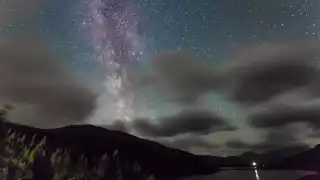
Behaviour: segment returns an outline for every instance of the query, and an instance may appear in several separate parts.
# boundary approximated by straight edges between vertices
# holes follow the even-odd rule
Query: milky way
[[[219,69],[219,64],[228,64],[232,58],[236,51],[244,51],[247,45],[254,46],[262,43],[269,43],[274,47],[273,43],[286,43],[320,39],[320,0],[288,0],[284,1],[272,0],[267,1],[247,0],[240,1],[230,0],[102,0],[48,0],[48,5],[30,9],[16,0],[9,0],[17,8],[3,8],[0,4],[0,9],[7,9],[8,16],[0,17],[0,36],[4,33],[13,34],[30,29],[40,33],[46,41],[53,45],[57,53],[62,56],[63,61],[83,77],[80,82],[89,81],[90,88],[99,93],[99,98],[95,100],[94,104],[97,108],[87,122],[98,125],[104,125],[113,123],[115,119],[125,120],[136,119],[129,122],[115,121],[129,126],[138,120],[134,117],[142,116],[147,118],[142,125],[154,130],[163,129],[174,122],[166,123],[164,116],[173,116],[183,110],[186,105],[171,99],[177,96],[160,84],[153,84],[147,87],[137,86],[128,79],[136,80],[133,75],[147,74],[155,70],[149,65],[153,63],[147,56],[156,52],[164,52],[179,49],[196,54],[195,61],[215,69]],[[270,133],[269,129],[251,127],[250,125],[261,127],[265,122],[261,120],[251,125],[247,120],[252,110],[235,99],[223,94],[210,91],[201,98],[197,108],[204,108],[224,117],[222,122],[240,128],[231,132],[210,132],[206,135],[191,134],[177,137],[170,137],[170,142],[160,141],[173,146],[198,153],[223,154],[232,154],[245,150],[268,146],[277,147],[293,143],[287,140],[279,140],[281,136],[296,135],[298,139],[304,140],[311,145],[319,142],[319,133],[303,126],[293,127],[279,131],[274,131],[275,135],[265,137],[266,133]],[[233,88],[239,88],[248,99],[254,97],[245,88],[259,87],[255,94],[264,93],[267,88],[249,83],[251,79],[243,79],[242,77],[257,77],[257,71],[244,71],[244,76],[236,76],[229,74],[237,78],[233,81],[241,85]],[[170,75],[166,73],[165,83],[175,80],[181,80],[190,84],[190,78],[182,76],[175,71]],[[195,86],[187,86],[191,89],[178,85],[178,94],[188,98]],[[178,63],[175,67],[185,69],[185,63]],[[285,111],[280,113],[279,117],[285,115],[292,116]],[[303,114],[314,112],[305,112],[303,108],[298,110]],[[288,122],[285,117],[280,123],[280,125]],[[29,2],[39,2],[42,0],[25,0]],[[277,107],[274,103],[264,105]],[[195,81],[198,87],[199,83],[207,81]],[[245,51],[246,55],[250,56],[251,52]],[[298,94],[294,91],[290,96]],[[270,141],[277,138],[278,142]],[[167,66],[172,67],[172,61]],[[174,79],[173,75],[180,75]],[[268,113],[261,112],[268,117]],[[176,122],[183,122],[178,118]],[[311,137],[308,133],[315,133]],[[254,63],[249,65],[254,68]],[[20,115],[25,118],[25,113]],[[27,8],[28,12],[22,12]],[[227,88],[231,91],[236,89]],[[241,98],[245,97],[240,93]]]
[[[105,91],[101,95],[97,102],[98,107],[93,118],[96,123],[103,123],[105,117],[116,119],[121,119],[130,120],[134,115],[132,107],[134,96],[127,77],[127,68],[129,64],[139,60],[139,58],[142,53],[142,44],[140,40],[138,16],[135,12],[133,5],[129,2],[124,0],[94,0],[87,3],[88,9],[87,15],[82,23],[89,31],[89,35],[91,38],[94,51],[94,58],[105,65],[106,77],[104,84]]]

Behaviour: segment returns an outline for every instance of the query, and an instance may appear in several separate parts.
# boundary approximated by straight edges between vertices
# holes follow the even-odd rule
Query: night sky
[[[167,145],[187,150],[195,153],[224,155],[235,154],[249,150],[262,151],[285,146],[313,146],[319,137],[317,120],[320,115],[318,99],[320,94],[311,94],[303,89],[309,89],[309,69],[280,70],[273,72],[280,76],[287,74],[289,79],[279,78],[291,86],[285,86],[285,91],[270,94],[264,99],[258,101],[253,98],[255,94],[246,83],[259,84],[246,77],[256,76],[250,67],[234,79],[235,86],[207,85],[213,83],[213,75],[203,75],[203,72],[229,71],[228,66],[234,62],[242,63],[241,58],[237,58],[237,52],[245,52],[244,59],[268,59],[268,54],[278,53],[280,58],[272,63],[283,62],[284,66],[295,64],[282,59],[293,58],[298,56],[304,59],[309,50],[302,45],[291,47],[294,42],[317,42],[320,36],[320,1],[316,0],[163,0],[49,0],[28,0],[27,12],[17,3],[0,5],[0,7],[10,7],[0,15],[7,18],[0,19],[0,43],[5,44],[6,39],[29,32],[45,41],[59,57],[58,61],[74,75],[81,85],[85,85],[93,95],[92,109],[88,115],[73,116],[68,112],[56,117],[64,120],[56,121],[51,118],[39,121],[25,121],[22,114],[26,112],[21,104],[41,106],[47,102],[40,103],[26,98],[0,98],[1,102],[11,102],[23,108],[13,111],[12,121],[42,127],[62,126],[68,124],[83,123],[67,119],[82,117],[85,122],[127,132],[157,141]],[[275,100],[278,96],[289,97],[301,102],[301,106],[289,107],[281,105]],[[219,82],[231,81],[233,73],[221,73],[223,77]],[[257,52],[248,48],[267,43],[272,45],[264,46]],[[160,76],[161,81],[147,81],[150,74],[154,76]],[[296,73],[307,74],[305,79],[292,76]],[[265,93],[263,87],[255,89],[258,95]],[[173,58],[168,51],[182,51]],[[268,85],[281,86],[274,81],[269,78]],[[154,55],[160,53],[158,65]],[[257,64],[253,60],[251,68],[255,68]],[[41,112],[41,117],[46,117],[46,112]],[[82,98],[84,103],[91,98]],[[183,63],[184,58],[192,60]],[[296,82],[290,79],[303,79]],[[70,93],[66,97],[60,99],[69,99]],[[72,93],[73,89],[65,88]],[[306,65],[297,63],[299,67]],[[253,99],[255,103],[247,103]],[[265,73],[266,78],[271,74]],[[283,120],[287,115],[289,119]]]

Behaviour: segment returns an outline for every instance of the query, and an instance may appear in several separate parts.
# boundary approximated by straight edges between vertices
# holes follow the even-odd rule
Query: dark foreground
[[[175,179],[192,175],[209,174],[215,173],[220,170],[212,161],[208,161],[205,157],[199,156],[179,150],[166,147],[158,143],[138,138],[131,135],[98,127],[88,125],[78,126],[71,126],[57,129],[45,130],[8,123],[2,123],[0,143],[1,147],[0,158],[0,168],[5,168],[3,174],[9,173],[13,179],[24,178],[35,178],[40,180],[53,179],[119,179],[137,180],[150,179]]]
[[[270,170],[275,170],[288,171],[292,172],[297,170],[319,172],[320,162],[320,145],[313,148],[297,147],[290,147],[259,154],[248,152],[238,156],[222,157],[196,155],[180,150],[167,147],[155,142],[143,139],[121,132],[108,130],[103,128],[89,125],[71,126],[55,129],[45,130],[4,122],[0,125],[0,168],[4,170],[3,174],[10,179],[18,179],[20,178],[44,180],[85,179],[110,179],[134,180],[155,179],[167,180],[178,179],[188,177],[213,178],[229,178],[222,176],[226,169],[241,169],[246,171],[239,171],[244,175],[237,175],[238,171],[235,172],[236,176],[242,176],[246,179],[250,178],[253,172],[252,162],[257,162],[257,168],[261,172],[261,176],[252,176],[255,178],[266,179],[273,178]],[[263,170],[269,170],[267,176]],[[294,173],[289,176],[282,176],[290,178]],[[215,173],[223,171],[220,175]]]

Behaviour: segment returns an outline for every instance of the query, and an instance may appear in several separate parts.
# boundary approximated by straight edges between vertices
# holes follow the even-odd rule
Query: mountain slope
[[[313,148],[303,151],[302,152],[289,157],[278,163],[276,164],[271,165],[276,168],[287,169],[309,170],[313,171],[320,172],[320,145],[318,145]]]
[[[167,179],[192,175],[199,174],[211,174],[217,172],[219,169],[210,162],[206,161],[206,159],[196,155],[179,150],[166,147],[158,143],[143,139],[124,133],[110,130],[90,125],[69,126],[62,128],[45,130],[19,125],[9,123],[5,123],[4,126],[6,130],[11,129],[22,134],[26,134],[26,142],[32,142],[32,136],[36,134],[36,141],[40,141],[45,135],[47,148],[54,150],[58,148],[69,149],[74,157],[79,157],[83,154],[85,154],[89,157],[98,157],[106,153],[111,154],[117,151],[120,157],[125,161],[137,161],[143,170],[156,176]]]

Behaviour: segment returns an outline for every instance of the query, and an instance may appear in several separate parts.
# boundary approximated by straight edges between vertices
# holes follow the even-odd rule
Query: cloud
[[[38,8],[38,7],[44,3],[44,0],[25,0],[21,1],[19,0],[3,0],[1,1],[0,2],[0,29],[8,25],[14,21],[20,18],[24,18],[27,15],[31,13],[36,11]]]
[[[231,58],[225,63],[215,67],[207,66],[194,56],[184,52],[176,51],[157,54],[151,61],[153,72],[147,75],[140,77],[139,83],[143,85],[156,85],[158,90],[167,90],[171,96],[170,100],[185,104],[191,104],[195,103],[205,94],[209,92],[219,92],[223,94],[231,100],[247,105],[250,105],[262,103],[279,94],[298,88],[305,87],[311,93],[317,93],[319,88],[319,63],[320,51],[316,43],[298,43],[284,44],[274,43],[272,44],[262,44],[249,48],[245,48]]]
[[[151,65],[153,72],[149,74],[145,75],[141,75],[138,80],[140,85],[155,85],[161,89],[165,91],[169,91],[170,96],[169,100],[185,104],[191,104],[196,103],[201,96],[208,91],[220,86],[217,85],[221,82],[218,79],[219,75],[211,69],[206,67],[202,64],[200,60],[193,56],[188,53],[180,51],[174,51],[170,52],[166,52],[157,54],[151,59]]]
[[[140,79],[143,85],[155,85],[157,90],[169,90],[169,94],[173,96],[172,100],[180,103],[184,105],[189,105],[195,103],[204,95],[209,92],[220,93],[232,102],[240,103],[246,112],[250,112],[249,117],[249,122],[252,127],[270,128],[286,126],[292,123],[301,122],[306,122],[317,127],[320,125],[317,123],[319,104],[319,82],[320,78],[319,67],[319,62],[320,53],[318,44],[311,42],[299,42],[295,43],[284,43],[260,44],[250,48],[246,47],[236,54],[223,64],[213,67],[207,66],[195,57],[186,53],[179,51],[163,53],[158,54],[152,59],[151,64],[153,68],[153,72]],[[164,118],[164,122],[160,121],[155,122],[146,120],[137,121],[137,127],[140,128],[140,132],[155,137],[171,137],[189,132],[200,135],[203,131],[186,130],[188,126],[182,125],[185,129],[173,128],[176,126],[167,123]],[[287,132],[282,135],[274,136],[282,141],[278,142],[267,141],[260,144],[250,144],[236,140],[228,142],[230,146],[237,146],[245,148],[266,149],[275,148],[286,144],[285,141],[300,144],[290,139],[290,133]],[[204,132],[208,132],[206,128],[211,128],[203,125]],[[281,140],[282,136],[287,138],[287,140]]]
[[[307,87],[311,86],[319,76],[319,69],[318,71],[319,63],[319,49],[316,45],[311,43],[309,44],[302,43],[300,44],[264,44],[244,51],[235,57],[231,63],[225,67],[224,72],[225,76],[228,76],[229,82],[229,86],[226,87],[226,91],[229,91],[228,96],[233,100],[246,104],[251,104],[262,103],[279,94],[296,88]]]
[[[186,111],[179,113],[175,116],[167,117],[160,119],[156,122],[146,119],[138,119],[133,122],[133,127],[139,134],[152,137],[171,137],[183,134],[189,134],[187,133],[196,134],[208,134],[217,131],[230,130],[234,130],[234,128],[225,122],[225,120],[209,112],[205,111],[192,111],[186,110]]]
[[[269,144],[251,144],[246,142],[242,140],[237,139],[233,139],[231,140],[230,140],[226,142],[226,146],[229,148],[236,149],[247,150],[251,150],[255,151],[257,150],[266,149],[270,148]]]
[[[265,138],[262,142],[258,143],[248,143],[242,140],[238,139],[232,139],[226,142],[225,144],[227,148],[244,150],[257,151],[257,152],[266,151],[279,148],[295,146],[307,146],[307,145],[299,141],[294,135],[287,131],[272,130],[267,132],[267,134]]]
[[[122,120],[115,120],[112,124],[108,125],[106,125],[102,126],[106,128],[106,129],[118,131],[129,133],[130,130],[129,123]]]
[[[300,99],[300,101],[296,101],[288,102],[285,101],[282,103],[276,101],[272,101],[258,110],[254,111],[249,117],[249,124],[254,127],[259,128],[273,128],[284,127],[291,124],[296,123],[306,123],[316,128],[320,128],[320,120],[319,122],[320,114],[320,99],[315,97],[312,99],[308,99],[304,97],[306,99]]]
[[[201,136],[189,135],[190,136],[185,136],[167,139],[159,139],[157,140],[158,142],[170,147],[187,151],[197,153],[199,153],[199,151],[209,152],[219,147],[219,146],[206,140],[206,139]]]
[[[95,97],[87,87],[74,76],[65,67],[60,64],[60,59],[51,51],[49,47],[35,36],[25,35],[13,37],[6,42],[0,45],[0,102],[12,104],[15,108],[9,115],[10,120],[21,123],[39,127],[53,127],[80,122],[90,114],[94,107]]]
[[[210,142],[206,137],[201,134],[193,133],[192,132],[188,133],[180,133],[174,136],[169,136],[161,134],[162,135],[156,134],[149,129],[144,129],[143,133],[141,127],[139,127],[141,119],[136,119],[138,120],[129,121],[115,120],[112,124],[103,126],[107,129],[119,131],[127,133],[132,133],[138,136],[154,141],[158,142],[166,146],[187,151],[198,154],[201,153],[209,154],[220,147],[217,144]],[[144,119],[144,123],[149,123],[151,120]],[[150,128],[154,131],[154,126]]]

